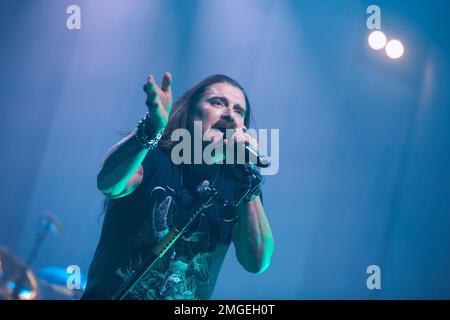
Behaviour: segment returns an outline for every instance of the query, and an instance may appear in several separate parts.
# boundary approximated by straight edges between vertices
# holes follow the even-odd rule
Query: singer
[[[194,132],[194,123],[201,121],[202,133],[207,133],[210,141],[223,143],[228,146],[241,142],[257,150],[257,142],[245,131],[250,123],[250,103],[244,90],[236,80],[224,75],[213,75],[201,81],[173,103],[172,96],[172,75],[165,72],[160,88],[151,75],[145,84],[147,113],[141,119],[135,129],[113,147],[103,161],[97,177],[97,186],[105,196],[105,215],[100,239],[89,270],[87,287],[82,299],[116,299],[119,287],[132,283],[120,299],[209,299],[212,294],[216,281],[229,246],[233,242],[236,258],[244,269],[252,273],[261,273],[269,267],[274,248],[274,241],[262,202],[262,182],[252,189],[243,177],[257,177],[257,169],[251,164],[222,164],[220,157],[213,163],[206,163],[174,164],[170,154],[176,143],[171,138],[172,133],[179,128]],[[184,232],[179,230],[189,211],[190,205],[199,199],[198,186],[206,180],[216,193]],[[171,234],[183,234],[135,281],[133,277],[147,264],[154,248]],[[225,134],[230,129],[235,130],[231,138],[226,139]]]

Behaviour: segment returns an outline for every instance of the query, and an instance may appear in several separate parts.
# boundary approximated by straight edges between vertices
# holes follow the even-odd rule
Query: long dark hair
[[[219,74],[215,74],[204,79],[187,91],[178,99],[174,103],[170,114],[168,123],[158,145],[161,149],[171,150],[178,141],[171,141],[171,135],[174,130],[180,128],[188,129],[189,126],[192,121],[192,115],[201,98],[211,85],[218,83],[227,83],[241,90],[245,97],[246,109],[244,120],[244,124],[248,129],[250,122],[251,110],[249,100],[245,91],[237,81],[225,75]]]

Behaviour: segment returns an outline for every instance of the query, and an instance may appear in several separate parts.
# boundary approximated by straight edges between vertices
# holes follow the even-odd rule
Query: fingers
[[[145,93],[147,94],[147,105],[161,102],[163,107],[167,109],[169,113],[172,106],[172,91],[171,87],[172,79],[172,75],[168,72],[166,72],[163,77],[162,84],[162,89],[158,87],[152,74],[147,77],[147,81],[143,88]]]
[[[165,101],[167,101],[166,106],[167,112],[170,113],[172,106],[172,77],[171,73],[167,72],[166,72],[163,77],[162,86],[162,90],[165,95]]]
[[[150,110],[154,108],[156,106],[157,102],[158,94],[157,95],[154,79],[152,75],[149,75],[147,79],[147,83],[143,86],[144,91],[147,95],[146,104],[149,109]]]
[[[167,94],[171,94],[172,75],[168,72],[166,72],[163,77],[162,83],[162,87],[160,89],[158,86],[155,82],[153,75],[149,75],[147,78],[147,82],[144,86],[144,91],[146,91],[146,88],[154,88],[155,92],[161,91]]]
[[[258,150],[258,145],[257,140],[245,131],[247,130],[244,126],[243,128],[235,129],[235,131],[231,137],[231,139],[225,139],[224,142],[228,144],[228,140],[231,140],[232,143],[248,143],[253,149]]]
[[[171,91],[172,75],[168,72],[166,72],[163,77],[162,84],[162,90],[167,93],[170,93],[171,95]]]
[[[156,95],[155,84],[154,79],[152,75],[150,75],[147,77],[147,81],[145,84],[143,88],[145,93],[149,96],[154,96]]]
[[[151,80],[152,76],[150,74],[147,78],[147,80],[143,87],[144,92],[148,95],[149,94],[148,90],[150,89],[150,83],[152,82]]]

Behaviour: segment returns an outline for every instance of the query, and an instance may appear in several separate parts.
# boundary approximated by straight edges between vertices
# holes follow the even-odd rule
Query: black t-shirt
[[[178,209],[182,203],[189,202],[197,185],[202,181],[189,174],[179,165],[174,165],[170,158],[170,152],[158,148],[149,152],[143,161],[144,175],[141,185],[130,194],[121,198],[108,200],[101,236],[89,271],[87,287],[82,299],[110,299],[114,293],[129,277],[134,270],[141,265],[156,243],[166,235],[171,224],[183,220]],[[222,219],[225,211],[223,203],[219,200],[202,211],[186,232],[145,274],[125,299],[210,299],[219,271],[231,241],[232,229],[237,220]],[[225,170],[221,170],[215,181],[219,181],[221,199],[232,196],[228,200],[233,200],[234,185]],[[173,190],[178,196],[173,196],[169,189]]]

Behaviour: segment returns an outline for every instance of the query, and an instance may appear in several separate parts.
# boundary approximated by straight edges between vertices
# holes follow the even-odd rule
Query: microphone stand
[[[52,227],[51,217],[48,216],[43,219],[45,223],[42,229],[38,233],[32,249],[23,267],[20,271],[13,291],[13,295],[14,299],[20,299],[20,290],[26,278],[27,271],[31,266],[37,255],[41,246],[49,231]]]

